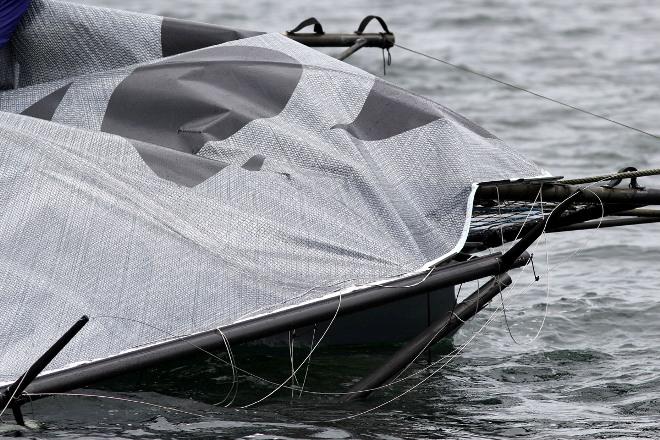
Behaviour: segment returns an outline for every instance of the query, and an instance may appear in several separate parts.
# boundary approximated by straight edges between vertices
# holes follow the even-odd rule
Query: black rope
[[[638,128],[612,119],[572,105],[567,103],[541,94],[507,82],[483,73],[478,72],[471,69],[454,64],[450,62],[430,55],[398,44],[394,42],[394,46],[410,52],[436,61],[452,67],[472,74],[495,82],[517,90],[522,91],[576,111],[584,113],[620,126],[649,136],[657,140],[660,136],[651,133]]]
[[[604,181],[604,180],[617,179],[636,178],[640,177],[660,175],[660,168],[652,168],[654,169],[637,170],[633,171],[621,172],[603,175],[572,179],[559,180],[558,183],[574,185]]]
[[[536,282],[540,280],[540,276],[537,275],[535,269],[534,262],[534,258],[533,260],[534,255],[532,253],[530,256],[531,267],[532,265],[533,276]]]
[[[384,33],[391,34],[385,21],[379,16],[370,15],[365,17],[364,17],[360,24],[359,24],[358,28],[354,33],[358,35],[362,35],[368,24],[374,19],[379,22]]]
[[[306,27],[313,25],[313,29],[315,34],[319,35],[323,35],[324,33],[321,23],[314,17],[311,17],[305,20],[300,23],[293,29],[286,32],[288,34],[294,34],[298,32]]]
[[[392,62],[391,52],[390,52],[389,48],[384,48],[382,49],[383,67],[383,75],[386,76],[387,72],[387,66],[390,66]],[[385,54],[387,51],[387,59]]]

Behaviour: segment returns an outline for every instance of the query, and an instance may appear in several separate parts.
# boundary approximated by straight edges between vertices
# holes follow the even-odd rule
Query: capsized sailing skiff
[[[437,303],[433,324],[424,319],[416,323],[420,332],[391,362],[356,387],[356,394],[388,379],[434,341],[452,332],[509,283],[506,272],[530,261],[525,249],[544,231],[593,226],[588,220],[618,213],[639,221],[639,207],[660,202],[657,190],[591,187],[589,191],[555,178],[486,130],[447,108],[306,46],[350,46],[342,58],[365,46],[391,48],[394,37],[386,27],[378,34],[364,33],[369,17],[354,35],[326,35],[316,21],[313,33],[267,34],[48,0],[35,0],[11,43],[13,87],[0,92],[0,296],[4,312],[1,324],[0,381],[4,385],[0,408],[12,407],[17,415],[28,394],[64,391],[207,349],[263,338],[330,319],[430,295]],[[452,285],[491,276],[493,280],[457,306]],[[521,237],[508,252],[476,257],[468,253],[494,247]],[[547,204],[534,208],[534,199],[540,193]]]

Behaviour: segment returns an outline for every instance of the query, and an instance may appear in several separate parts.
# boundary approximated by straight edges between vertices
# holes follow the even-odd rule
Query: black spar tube
[[[395,40],[394,34],[388,33],[361,33],[363,34],[347,33],[317,34],[309,33],[285,33],[284,35],[291,39],[309,47],[349,47],[353,46],[359,41],[363,41],[362,47],[374,47],[386,49],[393,47]]]
[[[0,412],[3,412],[6,407],[11,406],[17,423],[20,425],[24,425],[23,417],[20,411],[20,405],[13,404],[12,401],[23,393],[23,392],[48,365],[69,343],[87,323],[89,319],[87,316],[83,316],[75,323],[43,354],[32,364],[28,370],[13,383],[5,388],[0,395]]]
[[[526,201],[533,202],[537,197],[540,189],[542,189],[542,199],[546,202],[561,202],[570,197],[574,203],[588,202],[598,204],[614,204],[636,206],[653,205],[660,204],[660,190],[656,189],[606,188],[593,184],[579,186],[575,185],[566,185],[559,183],[509,183],[505,184],[483,184],[476,192],[475,200]],[[580,193],[574,197],[574,193]]]
[[[345,294],[340,297],[336,296],[222,327],[222,332],[232,345],[255,340],[332,318],[335,314],[344,315],[409,297],[437,290],[441,288],[500,274],[502,265],[499,253],[462,262],[452,263],[439,267],[423,282],[416,283],[409,278],[391,284],[388,288],[377,286]],[[209,350],[224,349],[224,342],[215,329],[127,352],[116,356],[75,366],[69,369],[52,372],[36,378],[26,392],[31,393],[52,393],[63,392],[90,385],[109,378],[155,366],[163,362],[178,359],[198,353],[200,349]],[[529,255],[525,252],[514,263],[514,267],[524,266],[529,260]]]

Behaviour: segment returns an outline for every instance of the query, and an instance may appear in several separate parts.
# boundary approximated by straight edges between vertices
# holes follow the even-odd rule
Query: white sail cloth
[[[163,59],[163,18],[40,0],[35,2],[12,45],[21,70],[18,89],[0,92],[0,300],[4,306],[0,329],[0,382],[13,380],[83,313],[93,319],[51,365],[51,369],[105,357],[148,344],[229,324],[250,316],[313,300],[340,290],[417,271],[456,253],[462,246],[469,225],[473,187],[479,181],[542,176],[545,172],[484,130],[439,105],[399,89],[371,75],[276,34],[254,36]],[[30,53],[74,53],[75,61],[30,58]],[[40,35],[81,31],[87,37],[68,40]]]

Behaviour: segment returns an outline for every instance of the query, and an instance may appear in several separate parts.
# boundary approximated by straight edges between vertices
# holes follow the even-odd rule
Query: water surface
[[[242,377],[232,409],[210,405],[223,399],[232,381],[231,371],[214,359],[202,358],[193,365],[174,367],[131,380],[123,394],[110,391],[88,391],[178,408],[182,414],[135,402],[69,396],[43,400],[25,411],[41,426],[24,434],[40,438],[378,438],[656,438],[660,437],[660,226],[646,225],[588,233],[576,232],[548,237],[549,273],[544,246],[536,250],[537,269],[543,279],[525,293],[517,287],[507,304],[508,328],[496,302],[456,335],[455,348],[471,340],[459,356],[438,372],[435,367],[364,402],[343,405],[332,396],[304,393],[301,398],[287,390],[248,410],[236,409],[268,393],[273,388],[250,377]],[[569,1],[510,1],[420,2],[339,0],[324,2],[257,0],[253,1],[151,0],[86,0],[90,3],[264,31],[284,31],[308,16],[317,16],[329,31],[353,31],[363,16],[374,13],[385,17],[399,43],[489,74],[656,133],[660,119],[660,4],[650,0],[581,2]],[[604,173],[629,165],[645,168],[660,166],[659,141],[450,68],[396,48],[385,79],[431,97],[482,125],[556,175],[579,176]],[[305,389],[322,392],[341,391],[385,359],[393,347],[368,350],[326,351],[314,356]],[[248,350],[237,354],[238,363],[278,383],[286,378],[290,369],[286,355]],[[382,75],[382,58],[378,50],[363,50],[350,61],[375,74]],[[386,406],[362,416],[352,417],[403,393],[407,393]],[[436,350],[435,360],[453,348],[446,345]],[[642,184],[660,186],[660,180],[644,179]],[[533,339],[547,311],[547,317],[539,337]],[[304,349],[296,349],[297,360],[305,356]],[[530,278],[524,274],[519,286],[526,285]],[[354,417],[333,423],[330,419]]]

